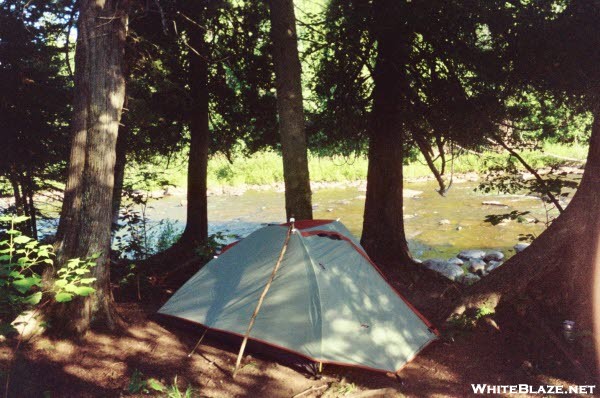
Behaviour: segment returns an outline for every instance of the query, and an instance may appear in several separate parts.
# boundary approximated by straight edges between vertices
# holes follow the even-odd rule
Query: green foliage
[[[23,235],[15,226],[26,221],[28,217],[20,216],[1,216],[0,223],[9,225],[0,237],[0,313],[2,317],[0,321],[3,333],[9,332],[13,330],[8,324],[16,315],[27,309],[40,305],[43,297],[41,270],[45,267],[53,265],[54,252],[51,245],[44,245],[31,238]],[[76,296],[86,297],[95,291],[91,286],[96,279],[90,276],[90,271],[99,255],[99,253],[86,259],[71,259],[62,267],[57,270],[56,278],[50,292],[58,303],[70,301]]]
[[[337,382],[333,382],[329,387],[324,394],[324,396],[345,396],[350,394],[356,391],[357,387],[355,383],[348,383],[343,380]]]
[[[58,269],[56,278],[54,282],[55,301],[60,302],[64,302],[71,301],[75,295],[84,297],[88,296],[96,290],[89,285],[96,281],[96,277],[91,277],[91,268],[97,266],[95,261],[100,255],[100,253],[96,253],[85,259],[76,258],[68,260],[66,265]]]
[[[516,220],[519,222],[524,222],[524,216],[530,214],[530,211],[522,211],[514,210],[509,213],[488,215],[486,216],[484,221],[489,223],[494,226],[508,220]],[[535,220],[536,223],[540,221]]]
[[[155,395],[168,398],[190,398],[199,396],[197,392],[192,387],[188,385],[184,391],[181,390],[178,384],[178,377],[175,376],[173,383],[165,386],[162,382],[154,378],[146,378],[142,372],[137,369],[135,369],[132,374],[126,390],[127,394],[144,394]]]
[[[175,244],[179,239],[182,233],[181,228],[177,227],[176,223],[172,221],[168,220],[161,220],[155,228],[158,231],[153,235],[155,242],[154,249],[157,253],[165,250],[169,248]]]
[[[223,246],[224,242],[231,238],[236,237],[233,235],[228,235],[221,232],[217,232],[217,233],[209,235],[206,245],[197,247],[195,251],[198,256],[205,259],[209,259]]]
[[[453,332],[460,331],[466,331],[473,330],[477,325],[480,320],[487,316],[493,315],[495,311],[492,307],[483,306],[475,309],[468,309],[463,313],[459,315],[454,313],[447,322],[449,330]]]
[[[179,377],[175,376],[173,384],[167,387],[165,392],[167,398],[189,398],[198,397],[200,396],[189,384],[186,388],[185,391],[181,391],[178,385],[178,378]]]
[[[24,235],[16,229],[16,225],[26,221],[27,217],[1,216],[0,220],[1,224],[8,224],[8,229],[4,231],[0,237],[0,313],[8,316],[2,321],[10,321],[14,316],[27,308],[39,304],[42,298],[42,281],[40,270],[44,264],[53,264],[53,254],[51,245],[41,245],[36,241]]]
[[[60,0],[34,0],[26,2],[15,0],[0,1],[0,98],[0,119],[2,123],[2,144],[0,148],[0,185],[2,189],[7,181],[10,188],[17,186],[22,195],[18,210],[27,213],[29,209],[23,205],[29,195],[47,187],[46,179],[62,179],[69,144],[67,122],[69,116],[70,89],[72,85],[66,74],[64,66],[64,49],[61,43],[64,20],[72,5]],[[35,236],[35,229],[29,227],[31,236]]]

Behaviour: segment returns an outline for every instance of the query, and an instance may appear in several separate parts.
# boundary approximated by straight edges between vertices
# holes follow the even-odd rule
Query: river
[[[518,243],[520,234],[539,235],[545,228],[546,212],[543,202],[537,198],[521,195],[486,195],[474,191],[479,182],[470,181],[454,184],[445,197],[440,196],[435,190],[437,186],[434,181],[407,182],[405,186],[406,192],[404,217],[409,246],[414,256],[420,259],[435,258],[450,258],[463,249],[492,249],[501,250],[509,257],[514,253],[513,246]],[[230,240],[245,236],[266,223],[279,223],[285,221],[284,194],[274,190],[249,191],[233,196],[228,195],[208,196],[209,233],[221,232],[234,236]],[[320,188],[313,193],[314,219],[340,219],[356,236],[360,238],[365,197],[364,187]],[[181,230],[185,221],[185,207],[182,203],[183,195],[173,195],[149,201],[147,216],[153,224],[161,220],[170,220]],[[508,213],[514,210],[532,212],[521,222],[515,220],[494,226],[484,221],[486,215]],[[483,202],[498,202],[494,206]],[[541,220],[536,224],[533,219]]]

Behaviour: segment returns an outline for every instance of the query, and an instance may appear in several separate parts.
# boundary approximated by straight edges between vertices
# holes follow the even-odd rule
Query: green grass
[[[283,170],[281,156],[273,151],[264,151],[246,157],[241,154],[234,154],[230,162],[224,155],[213,155],[209,161],[207,182],[209,189],[224,186],[267,185],[283,182]],[[329,157],[309,154],[309,168],[311,180],[317,182],[346,182],[366,179],[368,162],[365,156],[348,157],[338,156]],[[134,187],[142,189],[159,189],[163,184],[162,180],[176,186],[187,186],[187,168],[185,156],[181,154],[166,169],[163,160],[157,159],[151,164],[142,165],[136,164],[128,165],[127,174]],[[587,154],[587,146],[570,146],[546,143],[543,147],[543,151],[532,151],[524,150],[519,152],[535,169],[551,165],[570,163],[569,161],[548,155],[551,154],[566,158],[585,159]],[[454,174],[460,174],[471,172],[484,173],[496,165],[505,165],[508,158],[507,154],[487,151],[479,155],[472,153],[464,153],[454,160]],[[420,157],[404,167],[404,176],[409,179],[431,176],[431,172],[423,159]],[[142,173],[155,176],[155,178],[139,178]],[[447,165],[447,174],[451,166]],[[522,169],[521,165],[517,164],[518,169]]]

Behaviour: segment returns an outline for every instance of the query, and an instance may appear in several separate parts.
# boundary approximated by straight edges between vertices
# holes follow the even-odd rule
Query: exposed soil
[[[161,325],[152,316],[166,297],[157,291],[152,304],[120,303],[117,308],[128,324],[127,329],[115,335],[92,332],[78,342],[52,339],[45,336],[36,336],[21,348],[12,370],[10,397],[101,397],[142,396],[127,393],[135,371],[143,373],[142,379],[154,378],[166,385],[172,385],[177,375],[177,385],[184,391],[187,386],[192,386],[199,397],[293,397],[305,391],[301,397],[317,397],[358,396],[366,391],[379,390],[374,396],[397,397],[462,397],[474,395],[470,383],[552,385],[583,384],[571,374],[571,365],[540,336],[529,336],[526,328],[521,333],[519,323],[514,321],[511,314],[498,314],[495,319],[481,322],[474,330],[447,331],[444,338],[431,344],[396,375],[325,365],[322,379],[315,380],[300,372],[268,359],[246,354],[243,365],[235,380],[230,377],[238,350],[210,338],[205,339],[192,356],[187,356],[201,335],[200,331]],[[458,294],[451,285],[434,282],[429,277],[396,283],[425,315],[438,325],[443,317],[440,303],[449,296]],[[0,347],[0,361],[6,369],[11,358],[14,341],[9,341]]]

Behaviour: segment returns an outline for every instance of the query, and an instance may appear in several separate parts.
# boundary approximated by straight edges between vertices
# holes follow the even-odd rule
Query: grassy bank
[[[275,152],[265,151],[246,157],[239,154],[234,156],[231,162],[221,155],[212,156],[208,166],[208,187],[213,188],[221,186],[266,185],[283,182],[283,173],[281,156]],[[311,180],[318,182],[338,182],[362,180],[366,179],[368,162],[365,156],[349,157],[323,157],[309,154],[309,165]],[[584,160],[587,154],[587,146],[571,146],[552,144],[545,144],[542,151],[522,151],[521,155],[535,169],[560,164],[573,164],[566,158]],[[166,169],[159,160],[155,165],[130,165],[127,172],[130,180],[141,180],[135,175],[141,171],[157,176],[156,180],[165,180],[176,186],[185,186],[187,182],[185,156],[181,155],[179,161],[172,162]],[[506,154],[487,151],[480,154],[465,152],[454,159],[454,173],[461,174],[472,172],[485,173],[495,166],[506,165],[508,158]],[[405,178],[417,178],[431,176],[431,172],[423,159],[419,158],[404,167]],[[145,178],[143,184],[150,184],[149,189],[160,188],[160,183]],[[517,169],[523,169],[521,165],[517,164]]]

